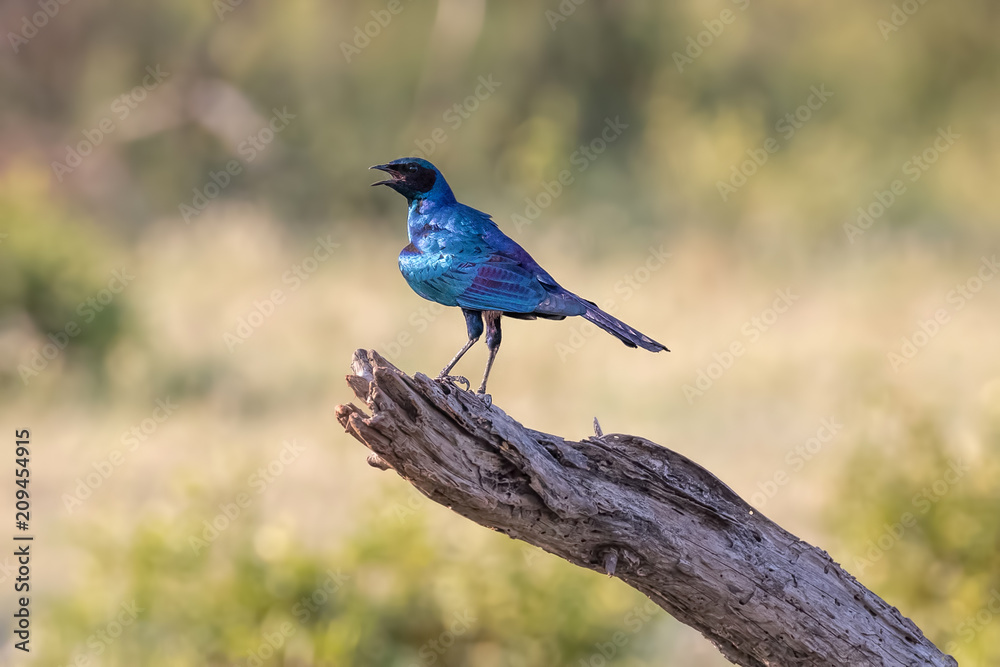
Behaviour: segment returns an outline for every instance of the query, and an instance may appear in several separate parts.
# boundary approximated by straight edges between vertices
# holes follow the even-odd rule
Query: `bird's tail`
[[[639,347],[653,352],[668,351],[668,348],[600,309],[594,303],[580,299],[585,305],[586,309],[582,316],[586,319],[617,338],[630,347]]]

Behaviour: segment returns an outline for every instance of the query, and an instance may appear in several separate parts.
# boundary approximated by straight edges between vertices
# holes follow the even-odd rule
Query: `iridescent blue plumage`
[[[466,317],[469,341],[438,377],[445,377],[461,357],[482,334],[484,313],[490,357],[479,393],[484,393],[490,369],[500,343],[500,315],[524,319],[562,319],[568,316],[583,316],[631,347],[639,346],[651,351],[667,350],[663,346],[601,310],[595,305],[562,288],[523,248],[503,233],[489,215],[457,202],[445,179],[431,163],[419,158],[403,158],[371,168],[388,172],[392,178],[375,184],[387,185],[406,197],[409,205],[408,222],[409,243],[399,255],[399,269],[417,295],[444,305],[461,307]]]

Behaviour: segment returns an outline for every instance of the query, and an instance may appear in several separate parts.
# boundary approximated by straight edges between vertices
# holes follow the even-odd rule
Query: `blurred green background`
[[[403,199],[370,183],[369,165],[416,153],[438,164],[463,202],[486,210],[564,284],[670,346],[670,355],[646,356],[572,322],[511,322],[490,384],[495,403],[530,427],[583,438],[596,414],[606,431],[640,434],[695,458],[785,528],[823,548],[966,665],[1000,664],[1000,293],[996,180],[1000,170],[1000,7],[996,3],[683,1],[488,2],[484,0],[47,2],[10,0],[0,5],[0,387],[3,425],[32,430],[34,651],[24,657],[5,633],[0,663],[50,665],[623,666],[726,664],[712,646],[625,586],[471,524],[365,464],[366,450],[342,433],[332,409],[353,397],[342,380],[355,347],[375,347],[405,371],[435,373],[466,338],[460,313],[434,308],[409,291],[394,265],[405,240]],[[12,605],[13,557],[0,561],[4,610]],[[479,347],[457,369],[478,379],[486,353]]]

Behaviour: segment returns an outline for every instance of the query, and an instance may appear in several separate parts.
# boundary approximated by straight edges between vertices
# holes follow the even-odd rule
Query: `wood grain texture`
[[[537,546],[576,565],[614,576],[645,594],[676,619],[700,631],[733,663],[750,667],[777,665],[950,666],[958,663],[938,650],[908,618],[863,586],[821,550],[807,544],[757,512],[710,472],[683,456],[640,437],[612,433],[576,441],[528,429],[473,394],[418,374],[413,378],[402,373],[374,351],[357,350],[347,382],[371,414],[352,404],[337,406],[337,418],[347,431],[372,451],[369,461],[375,467],[394,470],[427,497],[482,525]]]

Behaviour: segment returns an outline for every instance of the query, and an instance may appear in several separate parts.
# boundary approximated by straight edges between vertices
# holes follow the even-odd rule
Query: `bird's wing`
[[[485,228],[481,234],[481,238],[485,244],[489,246],[493,255],[500,255],[517,264],[527,273],[546,287],[560,287],[549,273],[543,269],[525,249],[503,232],[492,218],[486,216],[483,224]]]
[[[585,313],[587,303],[561,287],[549,273],[539,265],[523,247],[502,232],[489,215],[468,208],[467,220],[475,220],[479,231],[477,249],[488,253],[489,261],[479,267],[476,279],[464,294],[470,302],[495,305],[480,305],[467,307],[481,309],[496,309],[514,313],[532,313],[545,317],[563,317]]]
[[[473,310],[494,310],[511,313],[532,313],[541,307],[540,314],[554,316],[575,315],[583,312],[572,297],[518,244],[503,233],[489,215],[458,203],[448,222],[449,235],[439,237],[436,252],[422,253],[420,257],[413,257],[414,266],[419,264],[419,285],[411,284],[418,293],[437,301]]]
[[[517,313],[531,313],[546,296],[546,292],[533,273],[514,259],[498,254],[491,254],[485,262],[476,262],[462,268],[468,271],[468,280],[465,288],[457,298],[458,304],[464,308],[475,310],[494,310]]]
[[[448,305],[456,305],[473,310],[494,310],[517,313],[530,313],[545,297],[545,289],[537,280],[530,269],[513,258],[500,254],[481,237],[452,237],[440,245],[436,252],[421,252],[412,244],[400,253],[399,263],[401,271],[415,291],[426,298]]]

